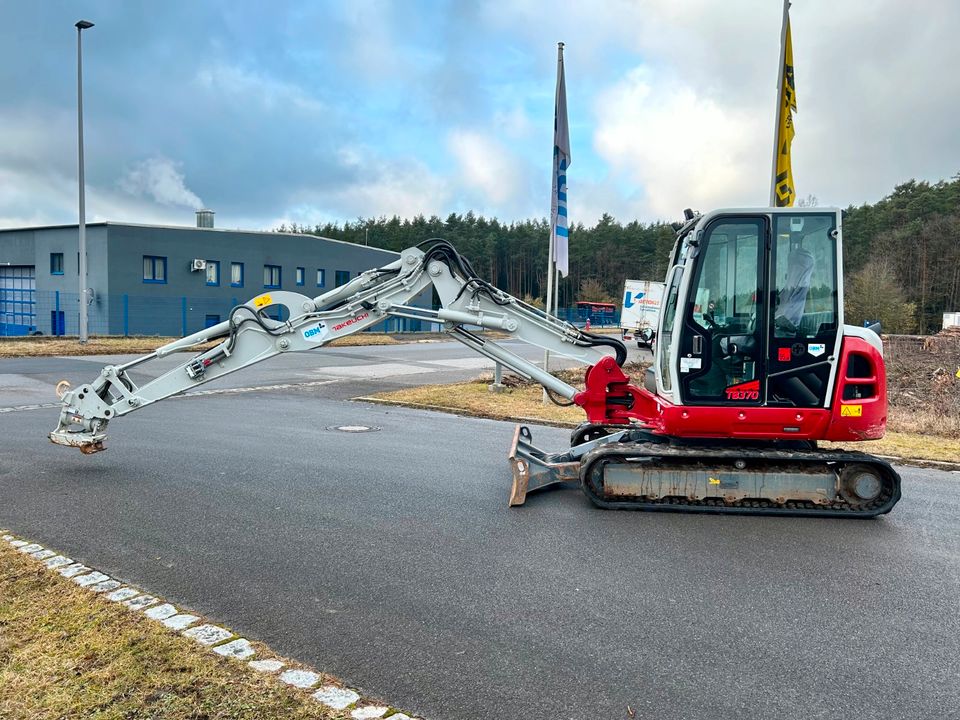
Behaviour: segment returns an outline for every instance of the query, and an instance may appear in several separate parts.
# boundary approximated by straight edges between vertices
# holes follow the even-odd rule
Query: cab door
[[[842,320],[840,303],[837,260],[840,253],[840,239],[836,212],[801,212],[785,209],[774,214],[770,264],[770,295],[771,321],[768,333],[768,378],[766,396],[768,405],[783,407],[818,408],[827,406],[838,354]]]
[[[697,254],[683,315],[676,361],[682,402],[686,405],[761,405],[766,395],[765,373],[767,354],[767,314],[766,291],[767,247],[769,243],[769,221],[766,215],[753,216],[719,216],[705,227],[696,250]]]

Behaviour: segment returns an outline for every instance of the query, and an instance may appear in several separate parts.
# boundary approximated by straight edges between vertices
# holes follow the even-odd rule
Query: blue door
[[[26,335],[36,330],[35,277],[35,266],[0,266],[0,336]]]

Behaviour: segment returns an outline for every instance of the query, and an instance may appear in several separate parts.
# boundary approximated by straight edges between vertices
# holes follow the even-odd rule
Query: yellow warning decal
[[[841,417],[861,417],[863,408],[862,405],[841,405]]]
[[[272,299],[270,294],[264,294],[253,299],[253,303],[256,308],[261,308],[272,304]]]
[[[959,365],[956,373],[956,377],[959,378],[960,378],[960,367]]]
[[[721,481],[717,478],[709,477],[707,482],[711,485],[720,485]]]

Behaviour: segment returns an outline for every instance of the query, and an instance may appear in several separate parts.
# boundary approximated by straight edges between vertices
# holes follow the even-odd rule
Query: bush
[[[851,277],[845,293],[845,316],[848,323],[856,325],[863,325],[865,321],[880,322],[883,332],[895,334],[911,333],[917,330],[917,309],[915,303],[907,302],[903,289],[897,280],[890,263],[882,259],[874,259]]]

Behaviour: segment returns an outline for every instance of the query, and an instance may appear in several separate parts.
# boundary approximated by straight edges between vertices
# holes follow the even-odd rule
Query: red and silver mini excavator
[[[577,483],[595,505],[606,508],[869,518],[889,511],[900,498],[900,477],[886,461],[861,452],[817,448],[817,441],[859,442],[884,436],[887,407],[882,343],[873,331],[843,324],[842,241],[839,209],[723,209],[702,215],[687,211],[671,253],[652,369],[639,387],[621,369],[628,353],[619,339],[589,332],[545,314],[482,280],[450,243],[435,239],[401,252],[396,262],[361,274],[347,284],[314,298],[288,291],[270,291],[232,309],[227,320],[125,364],[106,366],[94,382],[63,391],[59,424],[49,439],[90,453],[102,450],[107,424],[116,418],[281,353],[312,350],[396,316],[438,323],[453,338],[521,376],[539,382],[557,402],[582,406],[587,420],[573,431],[569,449],[550,454],[535,447],[528,427],[517,426],[509,456],[513,477],[510,505],[521,505],[529,492],[557,484]],[[586,364],[585,388],[580,391],[474,329],[491,329]],[[220,343],[139,387],[128,371],[153,359],[219,339]],[[432,286],[441,302],[439,310],[408,304]]]

